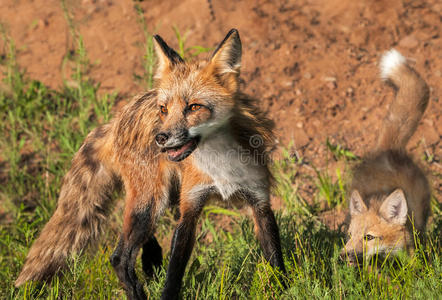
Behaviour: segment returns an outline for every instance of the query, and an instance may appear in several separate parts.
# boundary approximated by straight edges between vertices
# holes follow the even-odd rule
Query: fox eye
[[[376,238],[372,235],[368,234],[364,236],[364,239],[368,241],[375,239]]]
[[[168,112],[167,108],[164,106],[160,106],[160,110],[162,114],[167,114]]]
[[[189,110],[191,111],[195,111],[199,110],[202,106],[202,105],[197,104],[193,104],[189,106]]]

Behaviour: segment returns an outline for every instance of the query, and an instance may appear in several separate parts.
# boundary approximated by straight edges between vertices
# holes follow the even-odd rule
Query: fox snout
[[[155,137],[155,140],[158,146],[161,148],[162,152],[167,152],[169,160],[177,162],[182,160],[187,157],[196,149],[198,144],[200,140],[199,136],[191,136],[187,128],[182,128],[171,131],[166,131],[158,133]]]
[[[158,146],[164,150],[166,148],[170,148],[179,146],[189,141],[189,133],[188,129],[184,128],[180,128],[178,129],[160,131],[155,137],[155,140]]]
[[[341,252],[339,256],[340,260],[347,263],[351,266],[356,265],[363,261],[363,254],[361,253],[355,252],[354,249],[348,251],[345,247]]]
[[[161,133],[157,134],[155,138],[156,142],[159,146],[163,146],[167,141],[169,139],[169,135],[166,133]]]

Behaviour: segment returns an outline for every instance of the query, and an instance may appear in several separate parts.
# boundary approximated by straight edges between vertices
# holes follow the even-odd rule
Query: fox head
[[[197,147],[198,143],[202,142],[214,131],[226,125],[232,114],[235,104],[235,95],[238,91],[239,83],[239,75],[241,60],[241,43],[238,31],[233,28],[216,49],[208,61],[190,62],[185,61],[158,36],[154,36],[156,53],[158,58],[158,64],[155,76],[157,93],[157,106],[160,123],[158,133],[155,138],[157,145],[168,154],[170,161],[181,161],[191,154]]]
[[[358,191],[354,190],[351,195],[349,208],[351,219],[348,232],[349,239],[341,253],[341,259],[348,259],[349,264],[353,265],[376,254],[386,254],[393,253],[400,249],[405,247],[407,238],[406,223],[408,210],[405,195],[401,189],[397,189],[390,194],[381,198],[371,198],[368,202],[364,202]],[[367,208],[366,203],[371,205]]]

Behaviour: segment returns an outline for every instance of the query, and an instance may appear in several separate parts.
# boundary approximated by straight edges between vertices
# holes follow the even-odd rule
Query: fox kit
[[[396,50],[391,50],[382,57],[380,64],[381,78],[392,84],[396,91],[396,99],[391,105],[382,126],[376,150],[365,157],[362,161],[353,171],[353,177],[349,207],[351,220],[348,231],[349,239],[341,253],[342,258],[348,258],[350,265],[376,254],[393,254],[400,249],[410,249],[413,243],[413,228],[419,237],[423,234],[430,211],[430,191],[429,184],[423,172],[406,153],[405,146],[415,130],[427,106],[429,97],[429,90],[424,80],[406,63],[406,59]]]
[[[134,268],[137,254],[142,247],[142,265],[146,275],[152,275],[153,267],[162,265],[162,251],[154,235],[156,222],[166,208],[172,203],[179,202],[180,220],[172,238],[171,255],[162,299],[176,299],[179,294],[183,275],[195,241],[195,230],[200,213],[207,200],[214,197],[222,200],[241,199],[251,206],[257,235],[265,257],[271,265],[285,272],[278,229],[270,204],[269,195],[272,179],[268,164],[268,152],[274,140],[272,132],[273,123],[260,112],[254,101],[239,91],[239,76],[241,57],[241,44],[238,30],[232,29],[207,61],[195,62],[186,62],[158,36],[153,37],[159,62],[156,73],[156,88],[128,103],[119,114],[107,124],[92,131],[74,157],[71,168],[64,178],[56,211],[44,228],[30,250],[23,268],[14,285],[19,286],[29,280],[48,280],[66,264],[66,258],[82,250],[97,238],[110,211],[113,192],[122,181],[126,193],[123,227],[118,244],[110,259],[129,299],[146,299],[143,286],[138,280]]]

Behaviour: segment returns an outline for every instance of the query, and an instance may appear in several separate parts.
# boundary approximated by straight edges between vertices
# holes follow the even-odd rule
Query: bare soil
[[[182,33],[187,33],[187,44],[214,48],[231,27],[239,29],[243,45],[243,62],[242,69],[243,87],[246,92],[260,99],[262,106],[276,122],[279,145],[286,146],[294,140],[293,152],[305,159],[308,173],[310,163],[319,169],[331,167],[325,141],[327,137],[333,142],[349,149],[358,155],[362,155],[374,145],[382,119],[394,93],[379,80],[377,62],[384,51],[394,47],[415,62],[415,67],[427,81],[431,88],[431,102],[417,131],[408,147],[419,162],[425,155],[433,156],[432,161],[421,163],[428,169],[436,198],[442,202],[441,164],[442,150],[441,140],[442,132],[441,96],[442,82],[442,3],[438,0],[419,1],[383,0],[322,0],[266,1],[238,0],[234,1],[204,0],[135,1],[123,0],[67,0],[67,4],[83,39],[92,65],[89,76],[101,84],[100,93],[117,91],[127,99],[143,90],[143,84],[134,77],[143,74],[142,62],[144,37],[142,28],[138,22],[134,4],[142,6],[150,32],[160,34],[171,46],[178,47],[172,26],[177,26]],[[71,38],[60,0],[1,0],[0,5],[0,19],[17,45],[19,65],[27,71],[27,75],[53,88],[60,87],[66,74],[62,61],[73,47]]]

